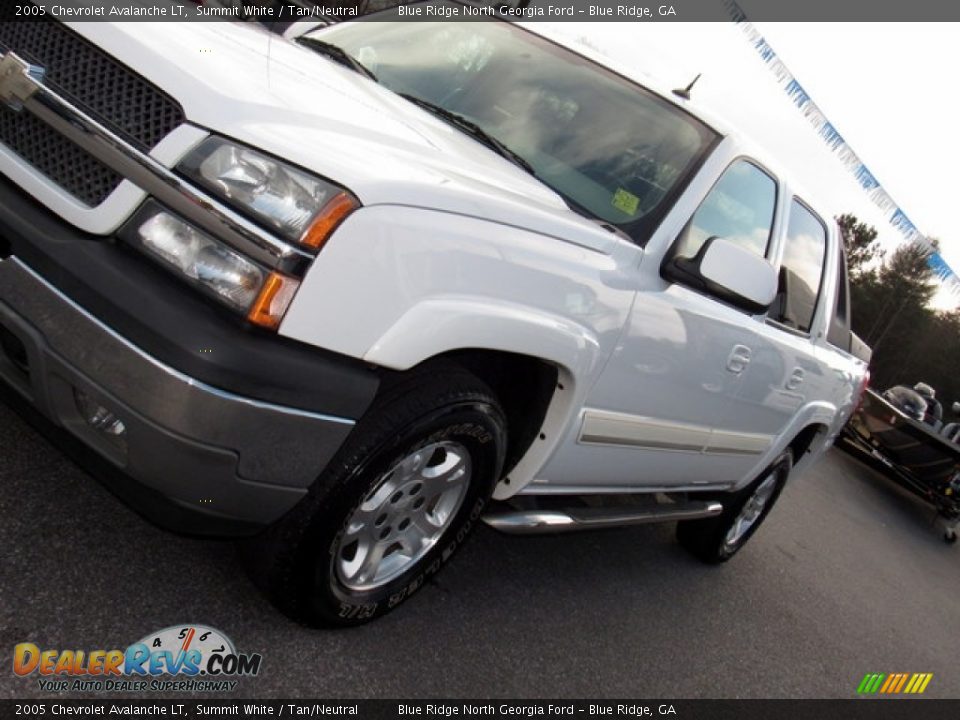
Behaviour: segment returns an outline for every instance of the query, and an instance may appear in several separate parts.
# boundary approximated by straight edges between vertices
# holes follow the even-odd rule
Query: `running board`
[[[483,516],[482,520],[495,529],[510,534],[534,534],[568,532],[591,529],[608,528],[671,521],[697,519],[719,515],[724,510],[720,502],[691,502],[632,510],[621,507],[588,507],[553,510],[534,509],[530,510],[498,510]]]

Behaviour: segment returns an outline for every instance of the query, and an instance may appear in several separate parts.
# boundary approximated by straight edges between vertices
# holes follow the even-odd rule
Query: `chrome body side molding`
[[[774,439],[774,435],[734,432],[705,426],[669,421],[623,413],[589,409],[584,414],[578,442],[586,444],[617,445],[649,449],[695,453],[734,455],[760,455],[769,448]]]

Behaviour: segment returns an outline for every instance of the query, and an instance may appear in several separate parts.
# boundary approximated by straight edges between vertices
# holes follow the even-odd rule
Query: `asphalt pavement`
[[[155,630],[183,623],[201,623],[225,631],[240,651],[263,653],[262,673],[242,681],[238,697],[451,698],[539,697],[544,698],[853,697],[865,672],[933,672],[926,696],[960,698],[960,545],[947,546],[932,525],[931,510],[837,449],[806,475],[791,482],[763,528],[737,557],[723,567],[706,567],[691,558],[674,542],[674,525],[656,525],[564,536],[516,538],[482,528],[437,579],[398,611],[375,623],[346,632],[305,629],[276,612],[246,578],[230,542],[181,538],[148,525],[4,405],[0,406],[0,698],[53,697],[10,671],[14,644],[29,641],[45,648],[104,649],[124,647]]]

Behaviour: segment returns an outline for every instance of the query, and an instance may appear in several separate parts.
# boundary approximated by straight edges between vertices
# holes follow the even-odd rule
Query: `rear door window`
[[[830,321],[828,332],[828,342],[846,351],[850,351],[851,347],[850,315],[848,298],[849,294],[849,285],[844,243],[840,234],[840,239],[837,246],[837,263],[838,267],[837,280],[837,291],[836,303]]]

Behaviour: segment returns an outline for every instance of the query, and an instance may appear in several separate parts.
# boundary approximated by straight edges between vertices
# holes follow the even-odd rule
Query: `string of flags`
[[[891,197],[835,127],[830,122],[796,78],[792,74],[767,41],[748,19],[735,0],[723,0],[732,20],[742,31],[794,104],[814,128],[827,146],[850,172],[870,199],[887,217],[890,224],[909,242],[919,244],[928,254],[928,264],[936,276],[954,296],[960,296],[960,279],[931,243],[915,226],[906,214]]]

